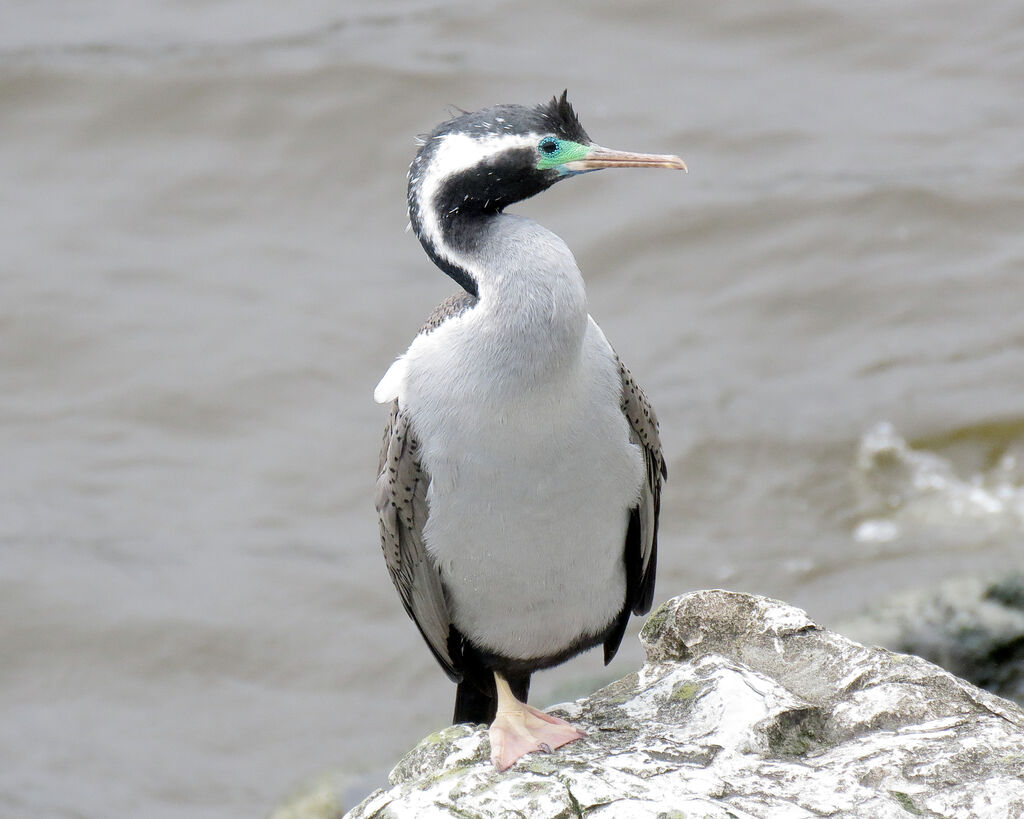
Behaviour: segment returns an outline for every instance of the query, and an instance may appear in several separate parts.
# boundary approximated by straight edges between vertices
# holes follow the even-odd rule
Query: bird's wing
[[[615,655],[621,642],[631,613],[641,615],[649,611],[653,600],[657,559],[657,537],[662,483],[668,476],[662,452],[656,416],[647,398],[626,367],[616,356],[621,382],[621,408],[630,426],[630,441],[642,449],[646,468],[638,504],[631,509],[624,544],[624,559],[626,574],[626,597],[622,610],[604,638],[604,660],[607,665]]]
[[[627,602],[635,615],[649,612],[653,599],[657,558],[657,540],[662,484],[667,477],[667,470],[662,451],[657,418],[645,394],[622,362],[618,361],[622,385],[621,406],[629,424],[631,441],[642,448],[646,467],[646,476],[642,485],[639,504],[633,511],[627,535],[626,550],[627,584]]]
[[[431,479],[419,459],[419,443],[396,399],[383,437],[375,502],[378,514],[381,544],[388,569],[406,611],[416,624],[438,662],[453,681],[461,681],[461,639],[451,623],[439,572],[425,549],[423,530],[428,515],[427,490]]]

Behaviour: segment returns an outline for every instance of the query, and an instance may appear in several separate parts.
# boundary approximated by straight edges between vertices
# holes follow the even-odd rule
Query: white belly
[[[496,392],[450,367],[411,380],[402,402],[421,441],[421,457],[431,479],[425,541],[440,570],[447,590],[453,624],[476,645],[507,657],[529,659],[555,653],[608,625],[621,609],[625,595],[623,550],[629,510],[636,504],[643,473],[642,452],[629,441],[628,425],[620,409],[620,381],[613,354],[594,323],[585,334],[581,359],[569,372],[522,390]]]

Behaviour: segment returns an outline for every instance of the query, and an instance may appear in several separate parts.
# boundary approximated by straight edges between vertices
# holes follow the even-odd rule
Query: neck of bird
[[[441,269],[477,298],[484,318],[476,332],[489,347],[488,354],[496,366],[519,371],[520,375],[552,375],[578,364],[588,317],[584,282],[571,251],[558,236],[528,218],[501,212],[462,214],[454,212],[437,219],[434,231],[412,222],[427,253]]]

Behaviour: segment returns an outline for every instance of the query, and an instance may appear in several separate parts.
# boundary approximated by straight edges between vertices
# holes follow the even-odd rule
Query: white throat
[[[584,282],[571,251],[559,237],[531,220],[517,215],[502,214],[490,219],[486,237],[471,260],[478,277],[480,321],[476,329],[488,343],[492,364],[515,378],[555,376],[577,364],[588,319]]]

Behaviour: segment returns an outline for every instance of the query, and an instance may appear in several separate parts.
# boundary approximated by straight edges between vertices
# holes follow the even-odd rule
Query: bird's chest
[[[432,477],[431,495],[437,504],[445,496],[466,499],[474,495],[486,499],[484,508],[495,509],[505,505],[537,511],[544,503],[555,503],[574,486],[573,476],[591,466],[602,450],[619,437],[612,418],[600,410],[599,391],[573,377],[572,383],[547,385],[515,393],[483,396],[484,390],[458,395],[447,393],[448,411],[439,413],[423,432],[423,460]]]
[[[589,334],[573,345],[504,343],[469,333],[439,341],[432,353],[416,362],[408,379],[403,402],[412,417],[421,445],[423,462],[431,476],[433,498],[452,492],[494,492],[516,497],[526,494],[554,497],[571,489],[573,476],[592,469],[614,470],[615,461],[632,461],[627,426],[619,405],[620,382],[612,355]]]
[[[629,439],[628,425],[620,407],[621,384],[614,358],[603,337],[588,332],[574,361],[549,373],[527,373],[487,366],[488,361],[440,363],[442,357],[434,356],[434,366],[422,368],[408,382],[405,401],[421,444],[422,463],[431,477],[428,539],[435,552],[479,550],[481,538],[489,541],[491,549],[529,550],[553,537],[593,541],[587,521],[609,528],[599,540],[609,536],[621,543],[620,523],[626,510],[636,501],[642,474],[642,455]]]

